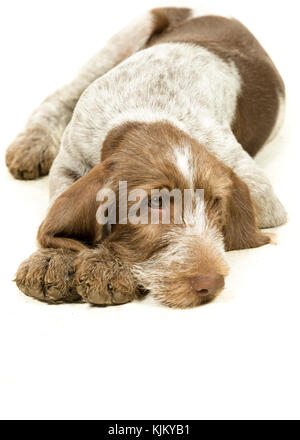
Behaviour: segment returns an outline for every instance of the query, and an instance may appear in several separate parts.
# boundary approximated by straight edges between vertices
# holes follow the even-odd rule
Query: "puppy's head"
[[[131,123],[110,131],[103,146],[101,164],[67,190],[54,204],[39,233],[39,241],[44,247],[68,247],[78,250],[85,245],[94,244],[102,240],[105,221],[110,223],[110,235],[105,239],[109,242],[117,241],[127,248],[133,273],[142,287],[152,293],[163,303],[171,307],[191,307],[206,303],[216,297],[224,287],[224,279],[229,272],[225,257],[225,250],[257,247],[269,242],[269,238],[260,233],[256,227],[254,210],[247,185],[196,141],[168,123],[139,124]]]

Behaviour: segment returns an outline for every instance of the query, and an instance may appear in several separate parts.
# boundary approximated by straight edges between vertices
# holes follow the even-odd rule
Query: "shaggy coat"
[[[39,229],[38,240],[42,249],[21,265],[17,275],[18,286],[28,295],[50,302],[82,300],[96,304],[121,304],[150,292],[163,303],[172,307],[192,307],[211,301],[224,288],[224,279],[228,273],[225,251],[257,247],[270,243],[270,237],[259,230],[280,225],[286,221],[286,214],[269,181],[253,159],[257,152],[277,134],[283,119],[285,90],[283,82],[271,59],[248,29],[235,19],[210,15],[198,15],[188,8],[159,8],[149,12],[115,36],[106,45],[82,70],[74,81],[48,98],[32,116],[24,133],[19,136],[7,151],[7,164],[14,177],[28,179],[47,174],[51,165],[50,178],[51,203],[47,217]],[[100,189],[112,189],[120,200],[119,183],[126,181],[130,191],[143,189],[150,196],[152,190],[204,189],[204,199],[199,203],[194,200],[182,223],[174,224],[175,203],[170,204],[170,224],[135,224],[118,222],[107,228],[97,222]],[[149,202],[148,217],[158,210],[160,219],[164,209]],[[143,203],[143,200],[129,200],[127,208]]]

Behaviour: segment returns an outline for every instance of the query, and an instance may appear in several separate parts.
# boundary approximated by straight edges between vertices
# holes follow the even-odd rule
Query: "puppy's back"
[[[148,43],[148,47],[163,43],[188,43],[202,46],[215,54],[225,61],[234,63],[238,70],[242,81],[242,91],[239,97],[232,129],[237,139],[253,157],[270,137],[275,126],[285,95],[285,87],[282,79],[272,60],[258,41],[244,25],[237,20],[218,16],[209,15],[192,18],[170,27],[160,34],[155,34]]]

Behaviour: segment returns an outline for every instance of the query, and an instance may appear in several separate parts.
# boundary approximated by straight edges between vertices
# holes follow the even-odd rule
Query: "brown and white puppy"
[[[56,148],[54,140],[61,138],[63,126],[72,116],[63,109],[73,107],[84,90],[62,139],[61,149],[50,172],[51,208],[37,235],[40,245],[45,248],[63,250],[74,259],[72,285],[79,297],[96,304],[122,303],[137,297],[142,289],[151,292],[163,303],[172,307],[193,307],[210,301],[222,290],[228,270],[224,251],[262,246],[271,240],[257,228],[278,226],[286,221],[286,215],[269,182],[252,158],[272,137],[280,124],[285,95],[283,82],[270,58],[247,29],[237,20],[214,16],[195,17],[190,9],[160,8],[149,12],[135,24],[114,37],[70,85],[50,97],[32,117],[25,133],[10,147],[7,157],[8,166],[16,177],[37,177],[46,152],[36,162],[36,149],[52,134],[51,152]],[[109,232],[97,220],[99,190],[111,189],[120,200],[120,182],[127,182],[128,191],[143,190],[147,196],[147,215],[150,220],[153,211],[159,211],[159,224],[122,222],[118,219]],[[178,225],[174,220],[175,204],[170,204],[170,225],[160,221],[166,208],[150,199],[151,190],[204,190],[204,199],[200,202],[194,199],[182,222]],[[28,294],[33,283],[30,259],[17,276],[19,286]],[[110,250],[112,261],[118,261],[119,272],[112,275],[103,269],[103,261],[108,259],[103,246]],[[35,161],[29,166],[33,130],[38,128],[44,133],[34,144]],[[43,254],[43,262],[37,271],[46,277],[45,258]],[[144,200],[130,200],[127,209],[137,202],[142,204]],[[27,152],[26,161],[20,159],[22,150]],[[125,289],[122,275],[132,287]],[[113,294],[115,280],[118,294]],[[43,284],[44,300],[48,296]]]

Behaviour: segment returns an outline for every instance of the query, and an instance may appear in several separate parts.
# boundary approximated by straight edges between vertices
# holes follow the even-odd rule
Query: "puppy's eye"
[[[148,206],[153,209],[162,209],[162,197],[160,196],[155,196],[154,198],[153,196],[149,202]]]

